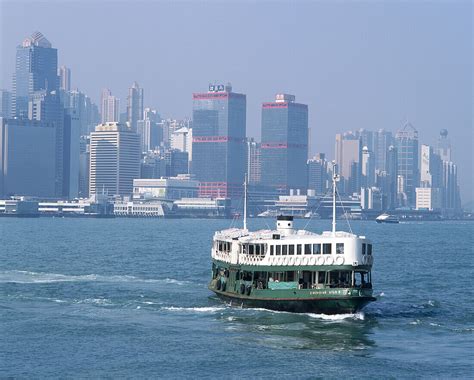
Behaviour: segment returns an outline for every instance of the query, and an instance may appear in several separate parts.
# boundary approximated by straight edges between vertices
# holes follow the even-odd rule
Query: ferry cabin
[[[371,269],[373,261],[372,252],[372,244],[364,237],[343,232],[316,234],[306,231],[294,231],[290,228],[285,230],[280,228],[276,231],[258,231],[242,237],[242,230],[227,230],[216,234],[213,246],[213,258],[212,275],[217,290],[245,295],[253,293],[261,293],[260,290],[296,290],[311,289],[315,290],[330,289],[372,289]]]

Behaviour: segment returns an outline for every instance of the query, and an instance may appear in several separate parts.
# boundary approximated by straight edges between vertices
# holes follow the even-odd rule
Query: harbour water
[[[281,313],[257,309],[244,309],[223,304],[207,289],[210,272],[210,243],[215,230],[230,227],[227,220],[91,219],[46,218],[31,219],[0,218],[0,318],[1,324],[0,377],[34,377],[216,378],[258,377],[265,378],[342,378],[349,377],[382,378],[469,378],[474,372],[474,335],[473,270],[474,224],[467,222],[433,222],[387,225],[358,221],[351,222],[353,232],[373,239],[374,247],[373,285],[378,299],[358,314],[335,316]],[[330,229],[330,220],[310,221],[308,228],[317,232]],[[249,220],[249,228],[267,228],[274,220]],[[298,220],[295,227],[302,228],[308,221]]]

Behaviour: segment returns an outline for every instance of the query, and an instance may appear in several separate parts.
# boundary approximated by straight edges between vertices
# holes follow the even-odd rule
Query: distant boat
[[[399,219],[397,216],[388,214],[387,213],[383,213],[376,218],[376,222],[379,223],[390,223],[394,224],[399,223]]]

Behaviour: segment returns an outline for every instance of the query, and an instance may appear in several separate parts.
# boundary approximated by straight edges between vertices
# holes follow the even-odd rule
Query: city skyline
[[[94,22],[105,8],[119,21],[130,15],[126,4],[69,3],[67,7],[55,7],[53,3],[20,3],[2,3],[2,87],[10,88],[14,62],[11,56],[19,42],[36,30],[42,31],[60,52],[58,63],[72,69],[72,88],[78,87],[97,103],[101,88],[109,87],[120,98],[123,112],[127,91],[133,81],[137,81],[147,92],[144,106],[157,109],[164,118],[191,116],[192,105],[191,93],[213,81],[231,82],[248,96],[247,135],[259,138],[261,104],[280,92],[294,93],[301,102],[309,105],[309,125],[311,129],[310,154],[325,152],[329,158],[333,158],[333,141],[335,133],[363,128],[374,130],[382,128],[395,132],[408,120],[419,130],[421,142],[434,145],[440,129],[448,128],[454,148],[454,161],[458,163],[463,203],[472,199],[472,139],[466,138],[472,133],[471,96],[472,59],[469,48],[470,4],[459,3],[449,7],[438,4],[377,4],[369,6],[362,4],[300,4],[293,7],[283,4],[275,4],[271,7],[255,4],[206,7],[203,3],[198,10],[190,4],[142,3],[133,7],[133,12],[160,11],[163,21],[153,27],[142,21],[128,29],[125,38],[121,30],[105,31],[99,36]],[[215,21],[213,28],[225,27],[239,32],[231,32],[229,42],[210,52],[192,44],[192,35],[173,30],[167,38],[158,38],[156,50],[164,53],[157,62],[148,51],[140,61],[132,64],[126,54],[119,54],[117,42],[134,45],[128,54],[135,55],[149,43],[147,36],[162,36],[176,15],[191,28],[197,25],[200,31],[211,37],[210,46],[221,41],[203,21],[206,11]],[[64,33],[57,33],[57,26],[48,25],[46,13],[56,15],[61,26],[61,13],[72,10],[79,15],[90,14],[91,20],[87,28],[64,28]],[[248,11],[250,6],[253,13],[245,27],[236,28],[238,16]],[[113,60],[114,71],[107,68],[111,61],[93,55],[100,45],[102,54]],[[306,34],[312,35],[311,43],[303,46],[295,39]],[[265,9],[274,20],[257,23]],[[219,19],[223,11],[235,13],[236,19]],[[339,22],[333,26],[323,19],[330,16]],[[286,11],[291,13],[290,19],[299,21],[281,21]],[[441,30],[438,26],[440,21],[451,26]],[[344,30],[337,31],[335,25],[346,23]],[[292,70],[281,71],[281,66],[291,64]],[[22,14],[22,22],[15,22],[17,15]],[[223,57],[233,57],[227,64]],[[289,48],[281,52],[280,44]],[[313,22],[304,22],[310,16]]]

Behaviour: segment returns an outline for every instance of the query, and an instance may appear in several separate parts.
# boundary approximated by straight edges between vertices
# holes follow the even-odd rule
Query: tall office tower
[[[343,134],[336,134],[335,156],[338,169],[342,182],[342,187],[345,193],[350,194],[355,193],[360,191],[360,185],[362,153],[362,143],[360,137],[359,137],[351,132],[347,132]]]
[[[359,137],[362,142],[362,146],[366,146],[367,147],[369,151],[374,152],[375,148],[375,143],[376,133],[369,131],[365,129],[361,129],[355,132],[355,137]]]
[[[457,177],[457,166],[453,162],[449,161],[442,161],[442,207],[447,211],[455,211],[460,210],[461,206],[460,195],[459,187]]]
[[[170,145],[171,149],[175,149],[184,152],[192,152],[192,130],[186,127],[182,127],[174,131],[171,135],[170,141]]]
[[[448,132],[445,128],[440,131],[440,137],[439,135],[438,141],[437,152],[440,157],[442,161],[452,161],[451,145],[450,141],[447,136],[448,136]]]
[[[79,120],[80,128],[80,136],[88,135],[88,134],[95,129],[95,127],[99,122],[98,112],[97,107],[91,100],[87,95],[77,90],[74,90],[67,93],[67,102],[64,103],[64,106],[67,112],[74,113]]]
[[[120,103],[119,99],[112,95],[111,91],[108,89],[103,89],[101,96],[101,118],[102,124],[110,122],[118,122],[120,117]]]
[[[15,72],[13,76],[12,109],[12,115],[21,118],[27,118],[28,110],[28,102],[31,95],[35,92],[41,90],[45,90],[49,92],[58,90],[57,61],[57,49],[53,48],[50,42],[39,32],[35,32],[33,35],[27,38],[17,47]]]
[[[375,159],[372,151],[369,150],[367,146],[364,146],[362,150],[361,178],[361,187],[369,188],[375,186]]]
[[[259,185],[261,181],[261,144],[257,143],[252,137],[247,140],[247,169],[246,169],[248,184],[251,185]]]
[[[23,195],[41,197],[55,197],[55,163],[55,125],[42,122],[24,119],[10,119],[0,118],[0,197],[4,198],[13,195]]]
[[[54,125],[56,138],[55,151],[56,162],[55,166],[56,172],[56,197],[69,196],[65,191],[66,187],[64,182],[68,176],[67,172],[68,168],[64,163],[70,153],[69,149],[70,145],[68,141],[63,141],[71,136],[64,133],[65,112],[59,95],[56,90],[49,92],[45,90],[33,92],[28,103],[28,108],[27,115],[30,120],[35,120]]]
[[[307,183],[307,175],[306,166],[308,155],[308,105],[296,103],[294,95],[282,94],[277,94],[275,101],[262,104],[261,154],[262,170],[261,178],[262,184],[267,190],[288,194],[291,188],[306,191]]]
[[[143,117],[145,119],[137,121],[137,133],[139,134],[141,141],[141,149],[143,153],[148,151],[157,149],[160,145],[163,139],[162,126],[159,124],[160,120],[160,116],[157,111],[149,108],[145,108]]]
[[[328,170],[328,163],[326,159],[324,153],[320,153],[307,161],[308,173],[308,189],[314,190],[316,194],[320,195],[324,195],[327,190]]]
[[[442,162],[440,156],[436,153],[434,148],[430,146],[422,144],[421,146],[420,175],[420,187],[441,188],[442,186]]]
[[[62,67],[61,65],[58,71],[59,81],[59,89],[65,91],[69,92],[71,89],[71,70],[67,67],[63,65]]]
[[[111,195],[130,196],[133,192],[133,179],[139,178],[140,174],[140,143],[138,135],[125,126],[115,122],[99,124],[90,136],[90,157],[89,180],[89,195],[101,193],[103,191]]]
[[[208,93],[193,93],[193,141],[192,145],[193,159],[192,171],[196,180],[200,181],[200,197],[227,197],[233,199],[238,199],[242,196],[243,190],[244,175],[246,166],[246,95],[232,92],[232,86],[228,85],[209,85]]]
[[[394,143],[392,132],[383,130],[385,129],[381,129],[374,133],[374,149],[373,151],[375,155],[375,170],[380,172],[383,171],[387,171],[387,156],[389,147],[393,145]]]
[[[138,120],[143,120],[144,109],[143,102],[144,96],[144,92],[143,88],[140,88],[137,82],[134,82],[130,88],[129,88],[127,100],[127,120],[130,124],[130,128],[134,131],[137,131],[137,124]]]
[[[397,131],[395,138],[396,140],[398,155],[398,176],[401,176],[403,185],[400,190],[403,188],[405,194],[400,194],[401,198],[406,200],[406,206],[411,207],[415,207],[416,199],[415,189],[419,184],[419,167],[418,162],[419,158],[418,133],[416,129],[408,122],[401,130]]]
[[[77,198],[79,194],[80,164],[80,148],[81,122],[80,115],[75,108],[65,108],[64,124],[63,147],[63,194],[66,198],[71,199]]]
[[[188,158],[189,156],[187,152],[171,149],[173,150],[168,150],[164,153],[164,157],[166,164],[166,177],[174,177],[180,174],[189,174],[189,162]]]
[[[79,171],[79,197],[84,198],[89,197],[89,175],[90,155],[89,144],[90,140],[88,136],[80,136],[80,148]]]
[[[0,89],[0,117],[6,118],[10,118],[11,116],[11,94],[8,90]]]

